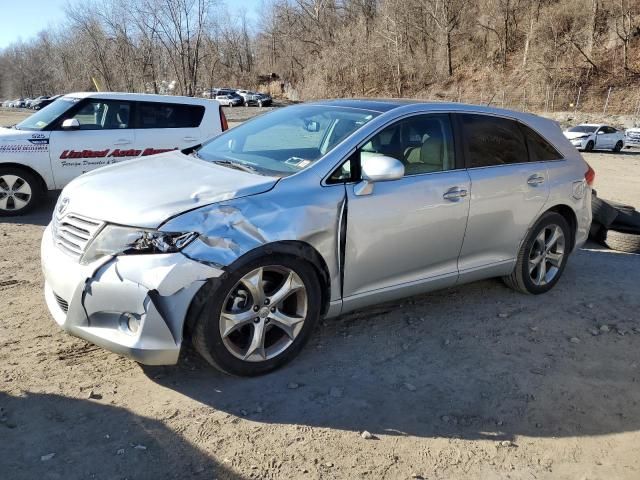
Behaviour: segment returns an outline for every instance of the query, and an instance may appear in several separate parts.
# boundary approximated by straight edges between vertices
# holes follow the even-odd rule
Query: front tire
[[[589,152],[593,151],[594,147],[594,142],[590,140],[591,141],[588,141],[585,147],[585,151],[588,152]]]
[[[41,183],[35,175],[28,171],[17,167],[7,166],[0,166],[0,217],[15,216],[23,215],[29,212],[41,202],[44,196],[44,192],[42,188]]]
[[[616,153],[620,152],[621,151],[623,147],[623,143],[622,141],[618,141],[614,147],[612,151]]]
[[[264,374],[280,367],[293,359],[307,342],[320,317],[321,309],[321,287],[314,268],[309,263],[292,256],[281,254],[272,254],[244,262],[224,277],[213,281],[203,308],[194,326],[192,337],[195,348],[210,364],[226,373],[241,376],[254,376]]]
[[[538,294],[545,293],[555,286],[563,273],[571,248],[571,241],[572,237],[569,225],[563,216],[554,212],[547,212],[538,220],[527,236],[521,247],[517,257],[516,265],[511,275],[503,277],[504,282],[510,287],[519,292],[530,294]]]

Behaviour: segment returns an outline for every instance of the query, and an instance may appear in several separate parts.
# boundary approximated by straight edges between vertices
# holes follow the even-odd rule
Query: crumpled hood
[[[66,211],[107,222],[140,227],[155,228],[174,215],[205,205],[269,191],[277,183],[278,178],[249,173],[215,164],[183,154],[178,151],[165,153],[111,165],[84,174],[69,183],[60,195],[60,199],[69,198]]]
[[[564,131],[563,134],[564,134],[566,138],[571,139],[569,140],[581,137],[586,137],[590,135],[592,135],[591,134],[583,132],[574,132]]]

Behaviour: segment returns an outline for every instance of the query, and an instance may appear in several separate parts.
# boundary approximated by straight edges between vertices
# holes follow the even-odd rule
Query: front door
[[[93,169],[138,156],[134,147],[135,135],[131,124],[132,114],[131,102],[115,100],[103,100],[92,98],[83,101],[71,111],[69,116],[61,120],[51,133],[49,144],[50,159],[56,187],[61,188],[74,178]],[[75,118],[79,124],[79,128],[72,130],[62,130],[62,121]]]
[[[470,181],[465,169],[457,169],[449,114],[420,114],[397,122],[378,133],[359,150],[360,159],[370,155],[383,155],[395,157],[405,165],[405,176],[399,180],[374,183],[372,192],[364,195],[352,185],[347,185],[347,229],[345,251],[343,297],[346,308],[357,308],[358,302],[371,295],[379,295],[380,301],[424,291],[428,282],[442,288],[457,281],[457,262],[464,236],[469,208]]]

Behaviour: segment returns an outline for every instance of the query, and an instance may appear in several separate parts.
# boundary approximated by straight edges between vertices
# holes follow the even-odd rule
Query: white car
[[[196,146],[226,130],[227,122],[219,103],[211,100],[172,96],[100,92],[96,93],[74,93],[63,96],[11,128],[0,128],[0,217],[27,213],[43,198],[47,190],[59,190],[73,179],[93,169],[125,160],[144,157],[168,151]]]
[[[640,127],[634,127],[626,130],[625,133],[625,147],[629,148],[632,147],[640,147]]]
[[[219,94],[215,96],[215,100],[219,103],[224,106],[232,107],[240,105],[243,103],[241,97],[235,97],[229,94]]]
[[[259,95],[256,93],[251,91],[245,90],[237,90],[236,93],[242,97],[244,101],[244,106],[248,106],[252,104],[257,104],[257,103],[259,99]]]
[[[625,136],[623,132],[613,127],[602,124],[581,124],[570,128],[563,132],[565,136],[574,146],[580,150],[588,151],[597,150],[610,150],[618,153],[623,147],[625,142]]]

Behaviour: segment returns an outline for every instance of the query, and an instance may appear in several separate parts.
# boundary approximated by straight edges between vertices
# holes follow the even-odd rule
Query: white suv
[[[193,147],[225,130],[228,125],[218,102],[204,99],[155,95],[98,92],[94,93],[74,93],[66,95],[11,128],[0,128],[0,216],[21,215],[32,209],[43,198],[46,191],[60,189],[77,176],[99,167],[134,158],[143,157],[171,150]]]

